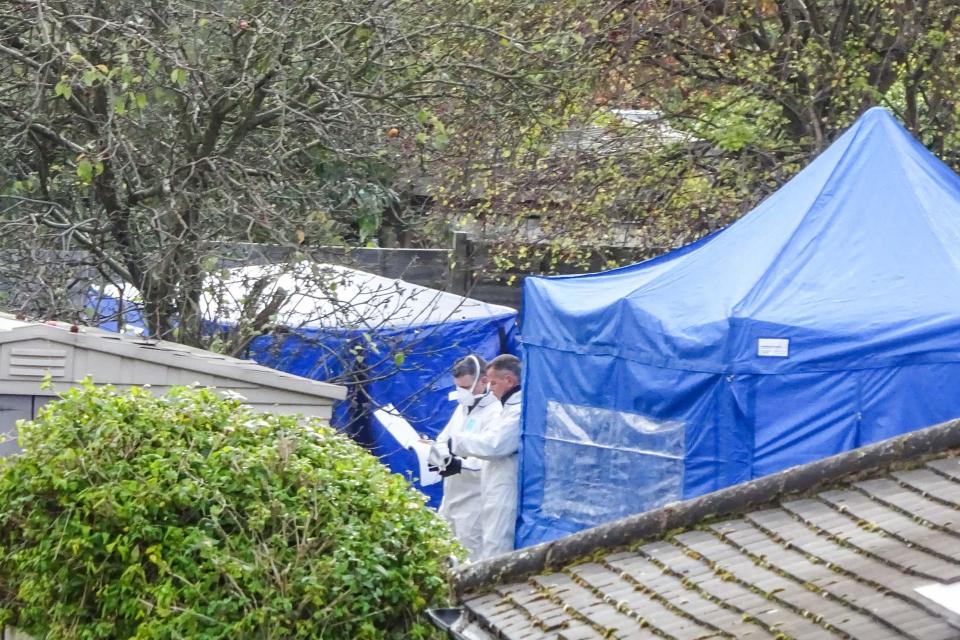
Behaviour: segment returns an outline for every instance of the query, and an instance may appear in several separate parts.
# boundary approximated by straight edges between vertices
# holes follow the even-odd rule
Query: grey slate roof
[[[765,638],[832,639],[843,638],[941,640],[960,638],[960,610],[951,610],[916,591],[919,586],[955,584],[957,609],[960,603],[960,422],[952,422],[851,452],[585,532],[572,537],[467,567],[458,577],[464,616],[462,637],[515,640],[617,638]]]

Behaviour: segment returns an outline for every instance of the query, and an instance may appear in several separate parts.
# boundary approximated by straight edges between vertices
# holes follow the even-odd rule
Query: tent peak
[[[895,114],[886,107],[874,106],[860,115],[848,131],[857,130],[857,135],[865,130],[874,131],[876,126],[880,126],[879,130],[884,132],[881,136],[892,139],[902,138],[909,143],[914,143],[916,139]],[[891,128],[883,125],[891,125]]]
[[[874,106],[865,111],[861,117],[884,117],[889,118],[896,119],[894,115],[886,107],[880,106]]]
[[[912,139],[912,135],[888,108],[880,106],[874,106],[862,113],[850,126],[841,137],[833,142],[839,142],[848,134],[851,138],[851,143],[855,145],[864,144],[864,137],[873,138],[868,144],[874,145],[878,142],[877,137],[881,140],[893,141],[899,138]],[[841,159],[837,166],[844,164]]]
[[[563,280],[531,279],[525,293],[524,342],[558,345],[562,336],[567,348],[629,353],[634,360],[701,371],[771,372],[790,368],[863,366],[864,360],[889,351],[872,347],[870,341],[886,342],[909,327],[917,328],[911,350],[940,350],[939,337],[960,327],[960,177],[906,130],[887,109],[871,108],[801,171],[751,211],[706,241],[644,263],[605,274]],[[757,338],[791,338],[789,358],[758,357]],[[803,349],[801,335],[816,343],[818,336],[829,336],[828,346]]]

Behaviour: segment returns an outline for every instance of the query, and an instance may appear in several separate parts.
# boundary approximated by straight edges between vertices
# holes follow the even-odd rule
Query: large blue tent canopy
[[[601,522],[708,492],[960,415],[960,178],[903,129],[885,109],[873,108],[786,185],[730,227],[689,246],[653,260],[604,273],[526,280],[521,332],[526,362],[518,545],[545,541]]]

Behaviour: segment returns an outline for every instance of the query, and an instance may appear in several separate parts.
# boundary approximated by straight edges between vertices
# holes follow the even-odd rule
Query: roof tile
[[[607,562],[611,569],[621,571],[624,578],[634,583],[637,587],[645,589],[659,599],[686,615],[699,621],[703,621],[729,635],[738,638],[761,637],[758,625],[743,621],[741,616],[705,597],[698,592],[685,587],[678,578],[662,573],[661,569],[648,560],[634,555],[625,558],[622,554],[616,554],[620,558],[608,557]],[[648,579],[652,575],[658,576],[655,582]]]
[[[932,469],[941,474],[954,480],[960,481],[960,459],[954,458],[949,458],[930,461],[926,462],[926,467]]]
[[[769,546],[760,555],[749,555],[739,552],[733,556],[725,553],[725,560],[714,554],[720,545],[710,540],[692,540],[686,539],[690,548],[702,554],[707,561],[718,563],[720,569],[728,572],[740,583],[762,591],[767,599],[787,606],[804,617],[829,626],[835,627],[848,634],[853,625],[861,625],[883,635],[885,631],[880,625],[864,615],[845,607],[844,603],[824,598],[822,594],[808,588],[802,579],[781,571],[776,562],[781,553],[796,553],[778,549],[778,545],[768,540]],[[769,569],[754,563],[762,559]],[[757,542],[751,542],[754,549],[760,546]],[[742,531],[747,532],[749,525],[744,524]],[[731,537],[736,539],[736,534],[730,532]]]
[[[929,469],[915,469],[907,471],[900,471],[890,474],[899,482],[919,492],[928,497],[946,504],[952,508],[960,508],[960,479],[954,480],[949,479]]]
[[[941,555],[936,555],[917,548],[915,543],[908,544],[881,531],[867,529],[858,525],[855,521],[817,500],[801,500],[782,503],[784,508],[830,539],[882,560],[895,557],[899,565],[905,568],[934,580],[949,582],[960,578],[960,563],[953,562]]]
[[[765,518],[766,511],[747,515],[748,519],[782,539],[790,543],[802,552],[814,557],[827,568],[842,574],[838,577],[824,571],[829,583],[820,578],[810,581],[834,597],[847,602],[854,607],[868,611],[876,618],[908,635],[919,626],[930,625],[937,626],[945,632],[950,626],[923,609],[925,603],[912,589],[920,583],[918,578],[904,574],[902,570],[864,555],[855,552],[810,533],[810,529],[797,522],[786,523],[779,519]],[[895,591],[902,599],[890,598],[878,606],[875,596],[885,590]]]
[[[733,608],[742,614],[745,620],[753,618],[761,622],[772,632],[784,632],[794,637],[811,638],[829,638],[835,636],[793,612],[768,600],[736,582],[718,576],[701,560],[694,559],[673,545],[666,546],[658,544],[642,547],[641,551],[671,570],[679,573],[688,572],[692,581],[691,587],[729,608]],[[707,572],[700,571],[696,564],[707,568]]]
[[[922,519],[936,526],[952,533],[960,535],[960,513],[955,509],[926,498],[919,493],[907,489],[889,478],[883,478],[858,483],[854,485],[873,499],[913,517]]]
[[[954,535],[928,526],[911,517],[880,504],[858,492],[848,491],[830,491],[819,494],[820,498],[829,504],[856,519],[863,526],[871,530],[880,530],[914,546],[922,547],[925,551],[936,554],[943,552],[948,554],[951,549],[957,548],[958,542]],[[953,554],[954,558],[960,561],[960,554]]]
[[[558,636],[563,640],[604,640],[605,636],[588,624],[581,622],[574,622],[566,628],[559,631]]]
[[[570,570],[573,575],[582,580],[600,596],[606,597],[615,603],[618,609],[627,613],[636,620],[643,620],[655,631],[678,638],[702,638],[714,635],[718,629],[709,627],[670,609],[662,602],[640,591],[634,586],[605,567],[594,564],[583,567],[572,567]]]
[[[537,576],[532,580],[553,595],[554,600],[564,608],[573,618],[590,624],[603,633],[614,634],[630,632],[639,626],[638,621],[619,610],[613,605],[604,602],[588,589],[576,583],[573,578],[565,574],[552,574],[548,576]],[[634,634],[628,637],[645,638],[655,638],[652,633],[643,632]]]

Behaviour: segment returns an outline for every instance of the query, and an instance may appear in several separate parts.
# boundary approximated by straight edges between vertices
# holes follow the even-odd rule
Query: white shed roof
[[[9,344],[41,340],[119,357],[125,360],[141,361],[144,369],[157,366],[195,373],[207,378],[237,381],[245,386],[253,385],[282,392],[313,396],[327,403],[345,398],[347,390],[342,386],[316,381],[268,368],[252,361],[235,358],[179,344],[115,333],[89,327],[77,327],[73,333],[71,325],[57,322],[36,322],[17,319],[6,314],[0,314],[0,348]],[[44,356],[39,353],[37,362],[30,361],[30,354],[19,356],[7,354],[3,358],[6,369],[0,373],[0,378],[29,377],[28,370],[52,369],[57,367],[57,363],[43,360]],[[130,383],[125,381],[110,379],[111,371],[99,376],[94,372],[88,372],[95,374],[95,382]],[[133,382],[137,384],[149,384],[151,380],[146,379]],[[23,368],[23,372],[17,373],[18,367]]]

